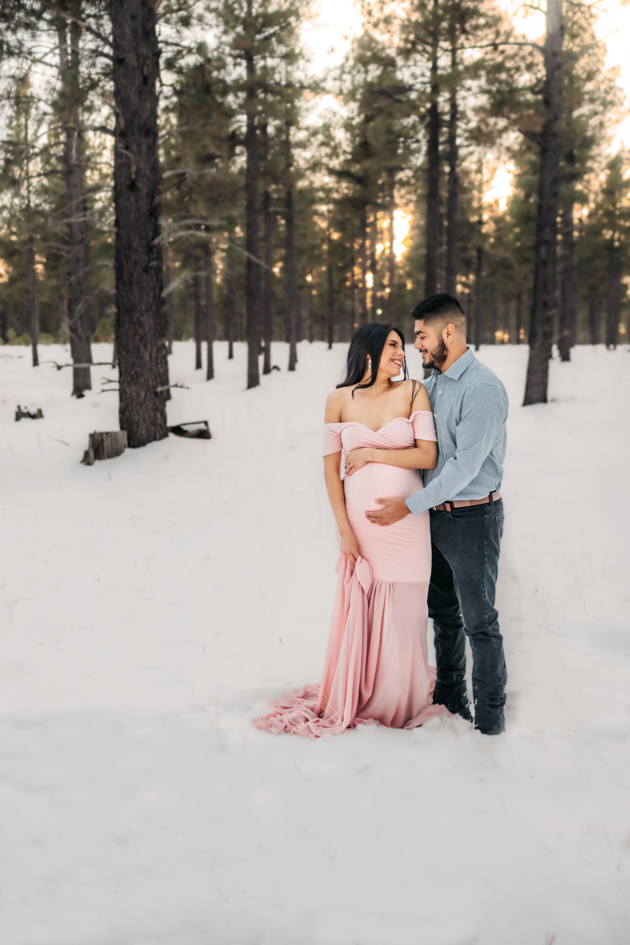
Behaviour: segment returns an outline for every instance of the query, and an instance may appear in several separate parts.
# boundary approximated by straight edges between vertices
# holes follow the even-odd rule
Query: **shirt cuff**
[[[423,489],[421,491],[413,495],[406,500],[406,504],[412,514],[417,515],[428,510],[430,507],[423,495]]]

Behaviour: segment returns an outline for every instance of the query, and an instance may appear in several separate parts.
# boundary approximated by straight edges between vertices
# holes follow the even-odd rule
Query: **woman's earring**
[[[369,370],[371,370],[372,366],[371,356],[368,355],[367,360],[367,365]]]

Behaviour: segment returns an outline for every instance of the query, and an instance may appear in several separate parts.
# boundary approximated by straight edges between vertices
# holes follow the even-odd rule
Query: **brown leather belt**
[[[451,511],[452,508],[458,508],[474,506],[484,504],[488,504],[490,501],[490,496],[484,497],[486,498],[467,500],[450,500],[434,507],[433,510],[440,511]],[[493,501],[498,501],[501,497],[499,492],[493,492],[492,497]]]

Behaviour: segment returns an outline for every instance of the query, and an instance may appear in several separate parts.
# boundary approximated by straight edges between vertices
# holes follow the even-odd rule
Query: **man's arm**
[[[471,394],[464,405],[463,414],[456,431],[456,454],[446,462],[440,474],[423,489],[406,500],[407,507],[414,514],[418,514],[449,499],[453,498],[475,478],[492,447],[498,433],[507,416],[507,397],[501,390],[490,384],[480,384]]]

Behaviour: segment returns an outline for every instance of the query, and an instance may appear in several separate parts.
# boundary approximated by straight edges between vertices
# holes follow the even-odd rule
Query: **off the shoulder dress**
[[[340,732],[361,723],[370,721],[397,728],[414,728],[435,715],[447,713],[444,707],[431,705],[435,671],[427,663],[427,596],[431,565],[429,514],[409,515],[392,526],[372,525],[365,517],[366,510],[379,508],[374,499],[395,496],[406,499],[423,488],[419,471],[380,463],[368,463],[343,482],[348,519],[359,543],[360,553],[356,566],[342,554],[337,565],[339,581],[321,684],[292,691],[284,700],[271,703],[273,711],[253,724],[274,733],[285,731],[311,737]],[[437,441],[431,411],[415,411],[410,418],[396,418],[376,432],[355,421],[325,424],[323,455],[365,447],[400,450],[414,447],[417,440]]]

